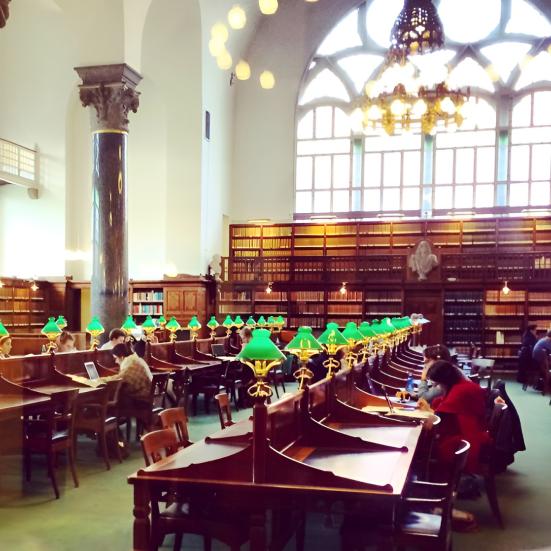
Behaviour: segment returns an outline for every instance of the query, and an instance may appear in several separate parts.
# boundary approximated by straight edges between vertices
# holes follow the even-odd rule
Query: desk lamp
[[[323,350],[322,346],[315,338],[312,333],[312,328],[304,326],[299,328],[297,334],[288,344],[284,349],[299,358],[300,367],[293,375],[299,382],[299,391],[304,388],[305,382],[313,378],[313,373],[307,366],[307,362],[313,355],[318,354]]]
[[[94,316],[86,328],[86,332],[90,334],[91,337],[90,350],[96,350],[99,345],[99,336],[105,332],[104,328],[100,322],[98,317]]]
[[[157,328],[151,316],[152,315],[148,315],[142,325],[142,328],[146,335],[146,340],[151,342],[151,338],[154,332]]]
[[[348,348],[346,356],[346,361],[349,369],[353,369],[352,368],[358,357],[358,353],[355,351],[355,347],[365,339],[358,329],[356,322],[348,322],[342,334],[346,340],[348,344]]]
[[[209,319],[209,320],[207,324],[206,324],[209,329],[211,333],[210,335],[211,339],[214,339],[216,334],[216,330],[219,326],[219,324],[216,319],[214,315]]]
[[[340,362],[335,358],[336,352],[348,345],[347,341],[340,331],[337,324],[333,322],[327,324],[326,330],[317,339],[329,356],[328,360],[325,360],[323,365],[328,371],[328,377],[330,378],[334,375],[334,371],[340,369]]]
[[[60,315],[59,315],[57,321],[56,319],[56,323],[58,326],[62,331],[66,328],[68,324],[64,316]]]
[[[256,379],[256,383],[248,389],[248,393],[253,397],[261,401],[272,395],[272,390],[267,380],[267,375],[272,368],[279,364],[285,359],[284,355],[271,340],[269,331],[265,329],[255,329],[252,333],[252,338],[245,346],[236,358],[252,369]]]
[[[363,321],[358,328],[359,332],[362,334],[364,338],[362,342],[363,346],[361,350],[362,358],[362,363],[368,361],[372,346],[372,342],[377,336],[367,321]]]
[[[167,322],[166,327],[166,329],[170,332],[170,336],[169,338],[171,343],[175,342],[176,338],[176,332],[181,329],[181,327],[177,320],[176,320],[174,316]]]
[[[191,319],[187,326],[187,329],[191,332],[191,336],[192,340],[196,340],[198,336],[198,332],[199,332],[202,326],[195,315],[191,318]]]
[[[49,342],[48,343],[47,352],[53,353],[57,346],[55,342],[56,338],[63,332],[57,325],[54,317],[50,317],[46,325],[42,328],[41,333],[46,336]]]

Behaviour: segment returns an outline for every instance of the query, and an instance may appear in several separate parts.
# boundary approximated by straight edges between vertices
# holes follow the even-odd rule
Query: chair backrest
[[[470,447],[470,443],[462,439],[458,444],[454,454],[454,460],[450,472],[444,500],[442,504],[442,520],[440,532],[441,537],[451,529],[451,521],[453,506],[461,475],[465,467]]]
[[[175,431],[180,446],[185,447],[189,446],[191,443],[189,439],[187,424],[188,420],[183,408],[174,408],[166,409],[159,413],[163,429],[169,429]]]
[[[234,424],[232,420],[230,403],[228,393],[220,393],[215,396],[217,405],[221,427],[223,429],[230,426]]]
[[[79,393],[78,388],[57,393],[51,396],[51,409],[47,417],[48,425],[47,431],[50,438],[53,433],[60,425],[67,429],[69,438],[72,438],[75,416],[78,395]]]
[[[150,394],[151,400],[153,407],[159,407],[163,406],[164,401],[168,384],[170,373],[153,373],[153,377],[151,383],[151,390]]]
[[[499,430],[499,427],[505,411],[509,407],[505,404],[501,403],[494,403],[488,423],[489,432],[493,439],[495,439]]]
[[[150,432],[141,437],[141,444],[146,466],[148,466],[159,461],[165,457],[167,457],[175,453],[178,449],[178,443],[176,433],[170,429],[164,429]]]

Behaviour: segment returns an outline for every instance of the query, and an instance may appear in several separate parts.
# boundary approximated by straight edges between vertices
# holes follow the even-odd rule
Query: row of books
[[[524,304],[512,304],[486,304],[484,308],[484,314],[487,316],[504,316],[515,315],[523,317],[524,315]]]
[[[549,306],[540,306],[530,305],[528,315],[546,315],[550,314],[550,310]]]
[[[550,301],[551,303],[551,293],[549,292],[529,292],[528,296],[528,300],[531,301]]]
[[[134,304],[132,308],[132,313],[138,315],[163,315],[163,308],[162,304]]]
[[[487,290],[486,293],[486,301],[491,302],[524,302],[526,297],[526,291],[511,290],[508,294],[504,294],[501,290]]]
[[[480,303],[481,305],[483,298],[483,294],[478,291],[452,291],[446,293],[444,299],[444,303],[475,303],[473,304]]]
[[[324,291],[296,291],[291,293],[291,301],[315,301],[324,302]]]
[[[325,317],[289,317],[288,322],[288,326],[292,328],[297,328],[301,326],[309,326],[316,329],[320,329],[325,328]]]
[[[255,226],[242,227],[238,227],[232,226],[232,235],[234,238],[241,237],[261,237],[261,227]]]
[[[222,292],[220,297],[221,301],[227,301],[231,302],[238,301],[251,301],[252,297],[251,291],[228,292]]]
[[[262,245],[263,249],[286,249],[291,248],[291,238],[277,238],[279,239],[267,238],[269,239],[263,238]]]
[[[328,314],[348,314],[357,315],[361,316],[362,312],[361,311],[361,307],[357,304],[341,304],[337,305],[333,304],[328,304]]]
[[[132,297],[133,302],[142,302],[163,301],[164,297],[163,291],[157,291],[153,290],[151,291],[137,292],[133,292]]]
[[[534,268],[538,270],[547,269],[551,269],[551,257],[542,257],[544,256],[534,259]]]
[[[456,317],[476,316],[480,316],[482,313],[482,303],[471,303],[463,304],[451,303],[447,303],[445,310],[445,316],[447,317],[458,316]]]
[[[261,239],[249,238],[242,238],[232,240],[232,249],[253,248],[260,248],[261,243]]]
[[[259,292],[255,293],[255,301],[275,301],[280,302],[288,300],[288,293],[286,292],[272,291],[271,293]]]

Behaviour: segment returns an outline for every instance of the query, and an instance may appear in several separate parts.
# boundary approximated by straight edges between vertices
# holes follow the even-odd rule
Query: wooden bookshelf
[[[444,295],[444,343],[452,345],[461,353],[468,353],[469,349],[470,343],[480,344],[484,333],[483,316],[483,309],[484,293],[481,291],[467,290],[447,290]]]
[[[18,333],[39,332],[46,322],[50,314],[49,300],[50,296],[50,283],[42,281],[35,281],[38,288],[35,292],[31,288],[32,282],[24,280],[1,278],[3,285],[0,289],[0,320],[10,333]]]

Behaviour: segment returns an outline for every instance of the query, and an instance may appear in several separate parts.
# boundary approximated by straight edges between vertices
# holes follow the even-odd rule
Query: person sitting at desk
[[[228,355],[236,355],[240,353],[242,348],[242,341],[239,333],[236,327],[231,327],[229,336],[226,342],[226,351]]]
[[[546,336],[538,340],[534,346],[532,354],[534,362],[537,366],[544,381],[544,393],[548,389],[551,376],[549,362],[549,354],[551,354],[551,330],[549,330],[546,335]]]
[[[117,344],[121,344],[125,342],[126,338],[126,334],[123,330],[119,328],[114,328],[116,329],[112,329],[109,335],[109,340],[100,347],[100,350],[110,350],[114,348]]]
[[[420,409],[435,413],[442,418],[439,430],[440,437],[437,441],[437,455],[441,462],[447,465],[452,465],[455,451],[460,440],[467,440],[471,445],[465,471],[474,474],[479,472],[479,457],[482,446],[489,442],[490,437],[487,430],[485,418],[486,408],[486,399],[484,390],[478,385],[467,379],[461,370],[450,362],[443,360],[437,360],[428,371],[428,378],[444,390],[444,395],[433,400],[433,410],[425,399],[420,399],[418,404]]]
[[[74,337],[71,333],[66,331],[62,331],[62,333],[58,336],[57,341],[57,352],[72,352],[76,351],[75,345],[75,341]]]
[[[241,344],[242,349],[249,343],[252,338],[252,332],[250,328],[246,326],[242,328],[240,332]]]
[[[10,336],[9,335],[5,335],[1,337],[0,338],[0,359],[6,359],[10,357],[10,354],[12,346],[12,341]]]
[[[424,356],[424,365],[417,393],[416,394],[418,398],[422,398],[430,404],[437,397],[444,395],[444,389],[438,385],[429,386],[427,378],[428,371],[437,360],[444,360],[451,363],[451,356],[447,347],[440,345],[426,347],[423,352]]]
[[[118,343],[112,350],[113,356],[120,369],[118,374],[111,376],[102,378],[101,382],[117,379],[122,379],[123,383],[119,399],[120,406],[133,406],[142,404],[148,402],[151,388],[152,374],[148,365],[137,353],[132,351],[125,343]]]

